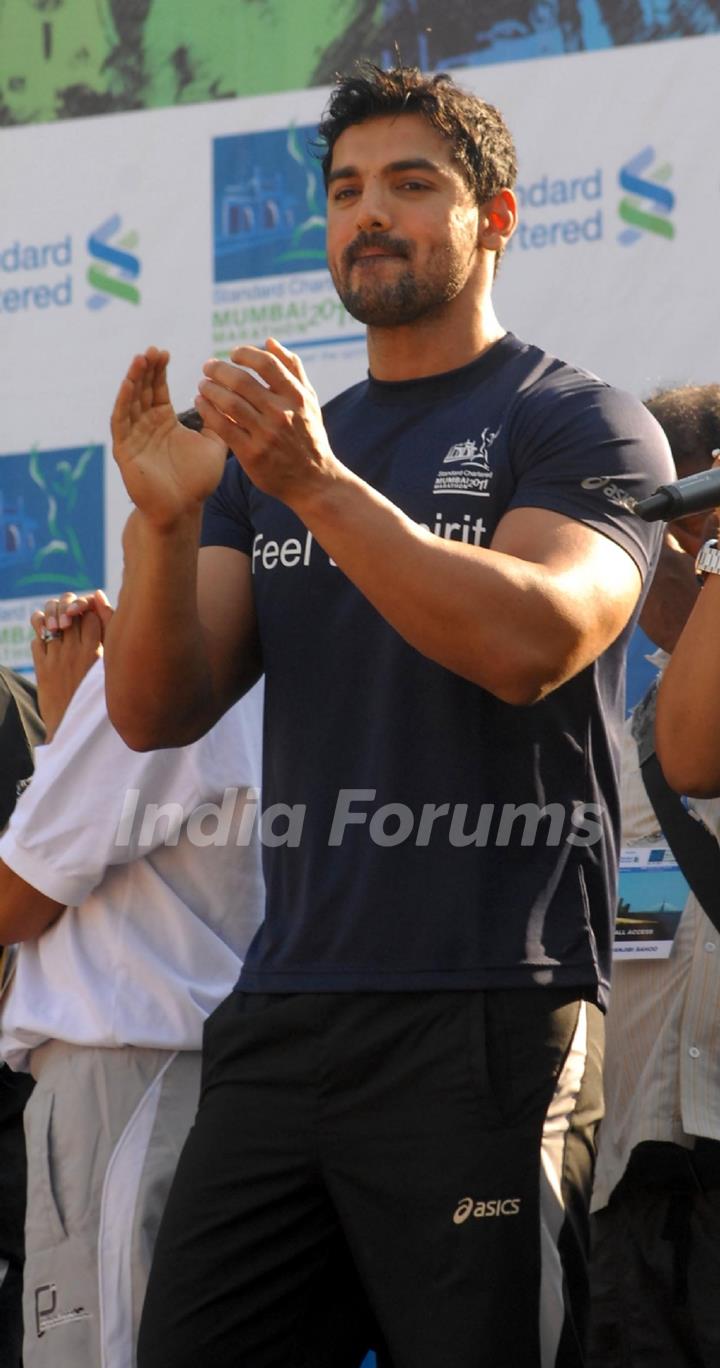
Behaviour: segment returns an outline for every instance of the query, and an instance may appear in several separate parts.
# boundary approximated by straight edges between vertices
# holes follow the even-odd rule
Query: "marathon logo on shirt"
[[[472,497],[490,497],[490,484],[493,473],[489,466],[488,451],[498,436],[501,428],[493,432],[487,426],[481,433],[479,444],[471,438],[454,444],[444,457],[443,466],[457,467],[452,470],[441,469],[436,478],[433,489],[433,495],[464,495]]]

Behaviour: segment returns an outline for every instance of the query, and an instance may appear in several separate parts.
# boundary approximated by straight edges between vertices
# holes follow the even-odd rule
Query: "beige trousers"
[[[34,1051],[30,1067],[37,1083],[24,1115],[28,1158],[28,1193],[23,1309],[25,1326],[23,1356],[24,1368],[134,1368],[138,1326],[157,1230],[179,1155],[196,1111],[200,1077],[200,1051],[176,1053],[137,1048],[96,1049],[52,1041]]]

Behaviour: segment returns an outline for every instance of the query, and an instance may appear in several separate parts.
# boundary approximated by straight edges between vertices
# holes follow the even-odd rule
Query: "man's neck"
[[[398,381],[421,378],[454,370],[472,362],[502,337],[506,331],[499,322],[489,301],[483,309],[466,322],[466,326],[457,326],[457,319],[447,321],[432,315],[405,326],[394,328],[368,328],[367,338],[369,369],[373,378],[383,381]]]

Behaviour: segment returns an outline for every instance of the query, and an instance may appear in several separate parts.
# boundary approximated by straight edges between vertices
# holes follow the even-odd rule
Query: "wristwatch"
[[[697,555],[695,563],[695,573],[700,584],[704,583],[707,574],[720,574],[720,547],[716,538],[712,538],[704,543]]]

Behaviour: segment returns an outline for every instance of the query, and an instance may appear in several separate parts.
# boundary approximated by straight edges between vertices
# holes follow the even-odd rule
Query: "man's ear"
[[[502,189],[491,199],[480,207],[478,241],[480,246],[492,251],[502,252],[513,233],[517,223],[517,199],[510,189]]]

